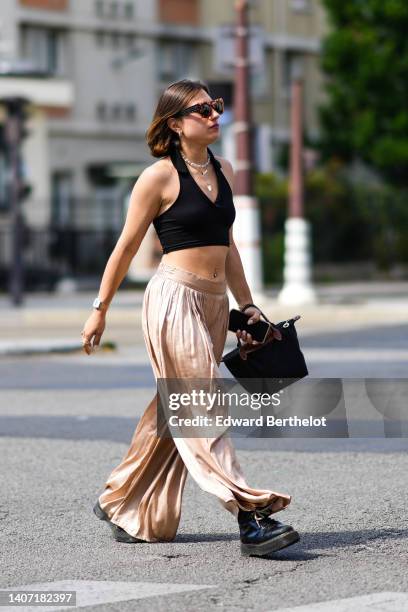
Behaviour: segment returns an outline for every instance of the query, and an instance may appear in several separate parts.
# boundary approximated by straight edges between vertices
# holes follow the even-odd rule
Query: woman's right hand
[[[105,313],[95,309],[86,321],[81,333],[83,344],[83,349],[88,355],[91,354],[95,347],[98,346],[105,327]]]

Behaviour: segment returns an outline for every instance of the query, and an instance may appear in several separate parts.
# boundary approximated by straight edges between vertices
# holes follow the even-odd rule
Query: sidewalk
[[[315,285],[318,303],[313,305],[295,306],[283,306],[276,301],[280,287],[269,289],[255,302],[272,321],[279,322],[300,313],[301,317],[296,327],[303,336],[322,331],[331,331],[359,329],[377,324],[383,326],[399,323],[408,323],[408,281],[396,281],[383,283],[377,282],[344,283],[332,285]],[[83,291],[78,293],[60,294],[42,292],[26,294],[23,306],[14,307],[7,295],[0,295],[0,355],[12,355],[68,351],[83,349],[79,332],[92,311],[92,303],[96,292]],[[141,336],[141,312],[144,290],[118,290],[108,312],[106,329],[130,329]],[[229,293],[231,308],[236,307],[235,298]],[[106,330],[101,344],[109,340]]]

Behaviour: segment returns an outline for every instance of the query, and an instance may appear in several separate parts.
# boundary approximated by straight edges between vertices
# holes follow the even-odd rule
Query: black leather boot
[[[283,524],[279,521],[270,518],[267,514],[267,508],[254,511],[244,511],[239,508],[238,521],[240,530],[241,548],[242,555],[249,556],[263,556],[274,552],[297,542],[300,538],[298,532],[294,530],[292,526]]]
[[[101,508],[98,500],[94,506],[93,511],[99,519],[107,522],[112,530],[115,541],[126,543],[142,543],[147,541],[140,539],[136,538],[127,533],[127,532],[117,525],[111,522],[107,514]]]

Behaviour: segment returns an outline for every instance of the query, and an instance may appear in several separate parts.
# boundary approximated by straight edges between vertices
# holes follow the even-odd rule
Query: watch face
[[[99,308],[101,303],[101,300],[99,298],[95,298],[94,303],[93,301],[93,305],[95,308]]]

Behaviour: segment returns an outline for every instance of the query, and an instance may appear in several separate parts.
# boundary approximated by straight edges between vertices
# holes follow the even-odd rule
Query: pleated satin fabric
[[[239,507],[246,511],[269,505],[270,514],[286,509],[292,496],[270,490],[251,488],[246,481],[230,438],[224,435],[216,438],[162,437],[157,436],[157,392],[138,423],[129,448],[121,463],[112,471],[99,498],[99,503],[112,522],[133,536],[151,542],[174,540],[180,520],[183,489],[189,472],[201,489],[216,496],[224,508],[237,517]],[[156,272],[148,283],[144,294],[142,312],[142,326],[146,345],[156,380],[160,378],[214,378],[223,376],[219,368],[228,330],[229,304],[226,281],[210,280],[182,268],[160,262]]]

